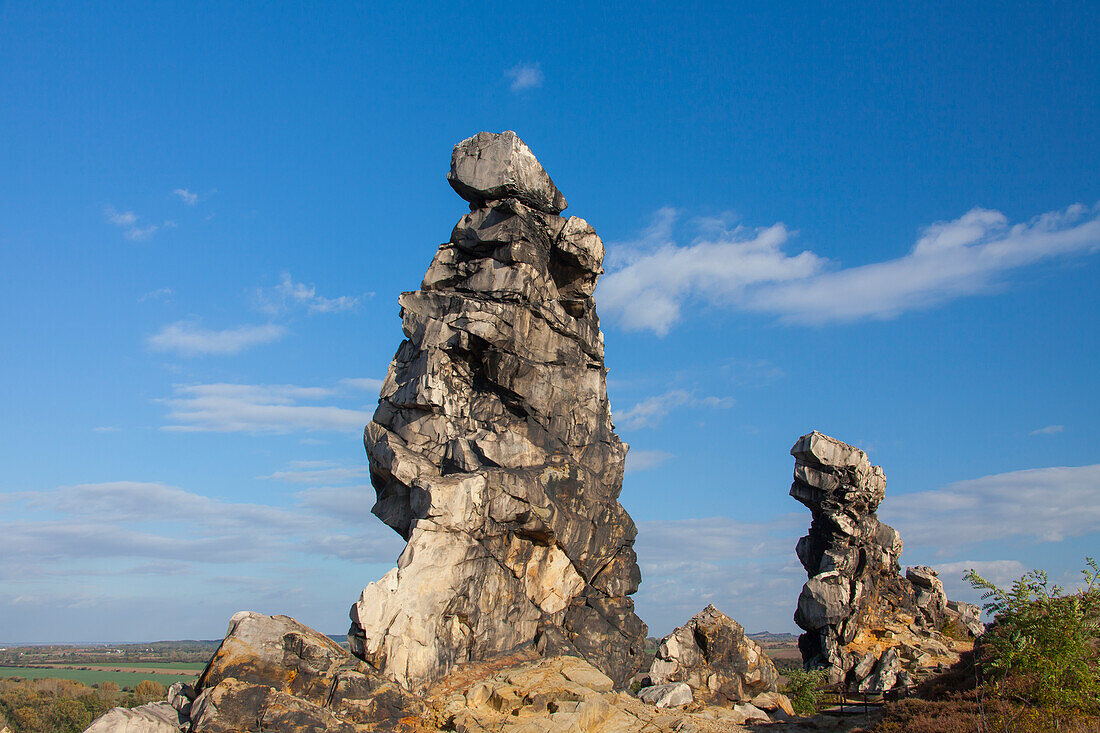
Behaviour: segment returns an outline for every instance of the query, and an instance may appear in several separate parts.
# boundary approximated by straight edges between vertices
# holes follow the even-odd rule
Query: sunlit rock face
[[[648,681],[654,685],[683,682],[694,692],[694,699],[710,704],[727,705],[731,703],[748,702],[763,693],[776,692],[779,675],[771,659],[754,641],[745,635],[743,627],[712,605],[708,606],[661,640],[648,674]]]
[[[809,577],[800,594],[794,620],[804,631],[798,642],[806,666],[828,670],[831,683],[842,682],[862,691],[881,691],[911,683],[925,673],[958,661],[958,652],[966,645],[939,632],[949,622],[956,622],[960,635],[981,633],[975,606],[948,601],[935,571],[926,567],[909,568],[905,578],[900,573],[899,557],[903,547],[899,532],[878,520],[876,510],[885,497],[886,479],[881,467],[871,465],[864,451],[816,431],[801,437],[790,450],[796,461],[790,495],[812,510],[810,532],[799,540],[795,550]]]
[[[514,133],[480,133],[455,147],[448,180],[471,207],[437,251],[419,290],[399,297],[404,334],[381,391],[380,404],[364,435],[376,500],[373,512],[408,541],[395,569],[366,587],[352,610],[349,637],[354,653],[409,689],[421,689],[463,662],[485,660],[526,645],[544,654],[576,654],[588,660],[622,687],[642,663],[646,628],[632,608],[640,573],[633,549],[636,527],[619,502],[627,446],[614,433],[606,390],[603,339],[592,296],[605,254],[601,240],[583,218],[558,216],[566,201],[528,148]]]

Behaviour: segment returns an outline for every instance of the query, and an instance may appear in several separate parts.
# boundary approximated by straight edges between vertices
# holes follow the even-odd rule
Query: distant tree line
[[[140,682],[131,690],[122,690],[117,683],[106,681],[91,687],[75,681],[54,678],[34,679],[9,678],[0,680],[0,729],[7,725],[15,733],[80,733],[99,715],[116,706],[133,707],[152,701],[164,699],[167,693],[165,686],[160,683],[148,680]]]

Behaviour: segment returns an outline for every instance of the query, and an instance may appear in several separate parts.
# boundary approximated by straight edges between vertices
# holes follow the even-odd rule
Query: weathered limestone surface
[[[596,733],[632,733],[643,730],[657,733],[694,731],[698,733],[746,731],[739,725],[751,719],[768,720],[767,714],[751,705],[741,706],[740,710],[702,706],[691,702],[690,690],[684,685],[670,685],[667,694],[647,703],[624,692],[614,692],[612,680],[583,659],[567,656],[508,664],[501,669],[472,667],[466,674],[458,673],[435,684],[426,693],[439,729],[475,733],[576,733],[580,731]]]
[[[602,269],[603,243],[584,219],[557,217],[566,202],[525,144],[513,133],[480,133],[455,147],[449,181],[472,206],[437,252],[419,290],[399,298],[405,337],[391,365],[364,439],[377,498],[373,512],[408,541],[395,569],[366,587],[351,611],[352,652],[409,689],[421,689],[459,664],[491,658],[529,644],[545,654],[574,654],[589,660],[622,687],[642,663],[646,627],[634,613],[632,598],[641,578],[634,551],[635,525],[619,503],[626,447],[614,433],[606,390],[603,338],[591,295]]]
[[[899,532],[878,520],[876,510],[885,497],[886,479],[880,466],[872,466],[863,451],[816,431],[801,437],[790,452],[797,460],[790,494],[813,512],[809,533],[798,541],[796,551],[809,577],[799,597],[794,621],[806,631],[798,641],[806,666],[828,669],[831,682],[843,682],[862,691],[881,691],[913,682],[919,675],[957,661],[960,644],[939,632],[948,621],[956,621],[973,635],[981,631],[973,605],[948,602],[934,569],[921,566],[909,569],[903,578],[898,560],[903,547]]]
[[[118,707],[111,709],[94,720],[84,733],[178,733],[186,722],[186,717],[181,715],[172,705],[166,702],[154,702],[131,709]]]
[[[686,683],[693,691],[696,699],[713,704],[748,702],[758,694],[777,691],[778,672],[767,654],[751,639],[745,636],[743,627],[711,604],[684,624],[662,639],[648,674],[650,684],[661,685],[676,682]]]

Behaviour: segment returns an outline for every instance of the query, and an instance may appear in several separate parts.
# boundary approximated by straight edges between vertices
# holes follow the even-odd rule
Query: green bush
[[[801,716],[814,716],[818,711],[822,695],[821,689],[827,681],[827,673],[822,670],[807,671],[802,669],[797,669],[788,673],[788,679],[784,688],[784,692],[790,700],[796,713]]]
[[[981,639],[980,667],[991,683],[991,692],[1023,702],[1029,702],[1054,711],[1080,711],[1087,714],[1100,714],[1100,670],[1096,646],[1100,633],[1100,569],[1094,559],[1087,557],[1083,589],[1067,596],[1059,585],[1051,586],[1044,571],[1031,571],[1013,583],[1010,589],[1002,589],[969,569],[965,576],[975,588],[982,590],[986,609],[994,616],[994,623]]]

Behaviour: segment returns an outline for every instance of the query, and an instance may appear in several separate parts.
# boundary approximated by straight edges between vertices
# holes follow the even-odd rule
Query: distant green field
[[[159,669],[163,668],[175,670],[193,670],[200,672],[204,669],[206,663],[202,662],[151,662],[142,661],[138,662],[90,662],[64,663],[68,665],[79,667],[85,666],[96,667],[121,668],[152,668]],[[44,665],[55,664],[52,662],[44,663]]]
[[[48,668],[33,668],[6,666],[0,666],[0,677],[20,677],[26,679],[55,678],[72,680],[89,685],[106,681],[113,681],[121,687],[133,687],[143,680],[150,679],[161,683],[167,686],[177,681],[193,682],[204,665],[196,665],[194,673],[175,674],[168,672],[154,674],[135,672],[119,672],[103,670],[89,670]],[[157,666],[179,669],[181,667],[192,668],[191,664],[151,663],[143,663],[142,666],[152,667]]]

